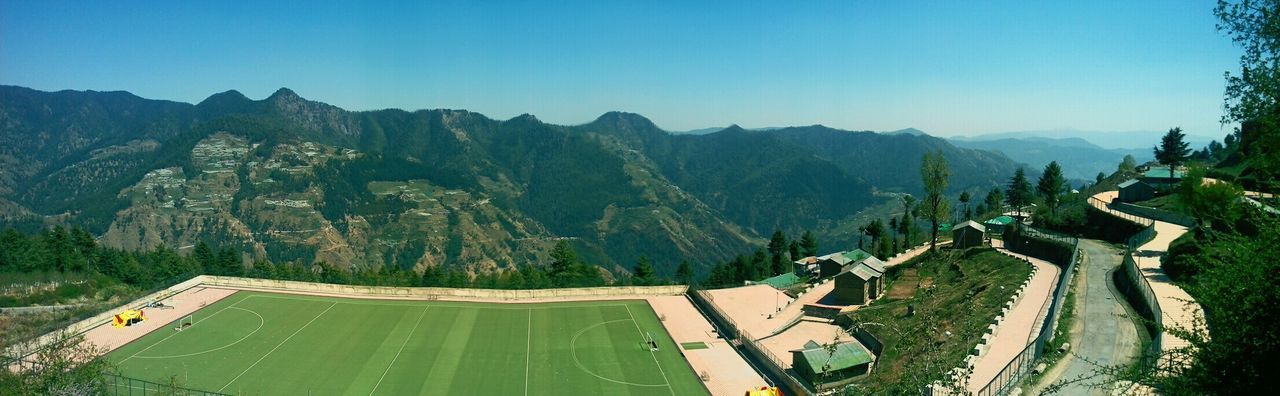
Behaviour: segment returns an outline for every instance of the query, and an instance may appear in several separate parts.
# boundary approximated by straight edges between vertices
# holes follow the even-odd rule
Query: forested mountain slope
[[[613,112],[583,126],[552,125],[527,114],[503,121],[463,110],[389,110],[353,112],[303,98],[286,88],[256,102],[233,90],[216,94],[196,105],[144,99],[124,92],[45,92],[5,85],[0,92],[0,225],[31,229],[52,224],[84,225],[109,246],[137,248],[167,245],[181,251],[201,240],[244,246],[247,260],[330,262],[340,267],[389,265],[417,269],[435,265],[460,266],[479,272],[543,262],[555,241],[569,239],[587,260],[619,273],[646,254],[662,274],[671,274],[679,261],[686,258],[702,268],[763,243],[762,237],[777,229],[795,233],[809,228],[830,237],[838,223],[886,199],[877,192],[920,193],[919,158],[926,150],[942,150],[952,165],[952,191],[987,189],[1007,179],[1017,164],[999,154],[959,148],[933,137],[842,131],[818,126],[755,131],[732,127],[705,135],[672,135],[639,115]]]

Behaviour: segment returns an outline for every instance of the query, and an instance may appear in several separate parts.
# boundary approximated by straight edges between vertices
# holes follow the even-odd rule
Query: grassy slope
[[[870,390],[893,393],[895,384],[901,385],[911,372],[924,373],[926,361],[948,370],[961,365],[963,359],[979,340],[988,323],[999,313],[1001,305],[1011,297],[1018,286],[1031,272],[1026,264],[988,248],[984,249],[970,249],[951,257],[946,254],[925,256],[903,265],[890,276],[896,279],[905,268],[917,267],[920,280],[932,279],[935,287],[933,292],[918,292],[913,298],[897,300],[883,299],[853,313],[853,323],[877,323],[882,325],[865,327],[884,343],[885,347],[875,370],[858,384]],[[914,316],[905,316],[907,305],[914,305],[916,312]],[[959,273],[950,266],[953,262],[958,264]],[[948,330],[952,336],[942,335]]]
[[[376,386],[379,394],[525,394],[585,394],[702,394],[706,393],[647,304],[642,301],[624,301],[514,305],[425,302],[368,301],[241,292],[195,314],[197,325],[179,334],[163,328],[110,354],[125,374],[158,381],[174,374],[179,382],[192,388],[249,394],[281,394],[313,392],[320,394],[367,394]],[[640,330],[657,336],[662,349],[654,355],[641,345]],[[658,386],[627,385],[599,378],[595,375],[616,381]],[[264,317],[262,328],[254,332],[260,322],[256,313]],[[155,359],[142,356],[175,356]],[[672,389],[660,385],[670,381]]]

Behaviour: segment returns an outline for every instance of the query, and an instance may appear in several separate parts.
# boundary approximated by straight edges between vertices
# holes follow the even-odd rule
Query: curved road
[[[1113,365],[1130,361],[1139,355],[1139,328],[1123,296],[1113,285],[1111,270],[1118,270],[1122,262],[1122,252],[1104,242],[1080,238],[1080,246],[1085,256],[1079,272],[1075,290],[1076,314],[1070,338],[1072,351],[1059,366],[1064,368],[1057,380],[1068,380],[1091,376],[1096,366],[1088,362],[1104,365]],[[1061,390],[1058,394],[1069,395],[1107,395],[1105,391],[1088,387],[1101,381],[1101,377],[1087,380]],[[1043,385],[1055,381],[1042,381]]]

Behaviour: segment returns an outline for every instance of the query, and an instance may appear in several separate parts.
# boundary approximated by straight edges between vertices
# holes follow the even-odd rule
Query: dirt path
[[[1097,367],[1093,364],[1108,365],[1127,363],[1139,356],[1139,328],[1124,298],[1116,288],[1112,280],[1112,271],[1121,270],[1122,252],[1106,243],[1082,238],[1079,242],[1085,259],[1079,270],[1075,297],[1076,305],[1075,322],[1071,331],[1072,353],[1067,356],[1041,380],[1036,390],[1058,381],[1091,377]],[[1058,394],[1069,395],[1108,395],[1105,390],[1091,388],[1087,385],[1099,382],[1095,380],[1072,385],[1061,390]]]

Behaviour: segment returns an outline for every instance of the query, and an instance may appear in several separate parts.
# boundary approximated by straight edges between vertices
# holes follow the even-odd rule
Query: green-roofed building
[[[1179,183],[1184,176],[1184,171],[1175,169],[1171,176],[1169,167],[1154,167],[1143,173],[1143,174],[1139,179],[1144,182],[1153,186],[1174,184]]]
[[[815,385],[827,384],[847,379],[868,373],[873,359],[871,355],[866,349],[856,342],[843,343],[836,345],[834,351],[829,352],[812,340],[805,344],[805,349],[791,351],[793,359],[792,368],[799,375]]]
[[[853,249],[855,250],[834,253],[822,256],[816,258],[819,269],[819,278],[825,278],[835,276],[845,269],[848,264],[858,262],[873,255],[861,249]]]
[[[779,290],[784,290],[789,287],[798,283],[799,283],[800,279],[794,272],[791,272],[764,279],[757,283],[767,284]]]
[[[988,231],[997,234],[1002,234],[1007,227],[1015,221],[1014,217],[1002,215],[983,222]]]

